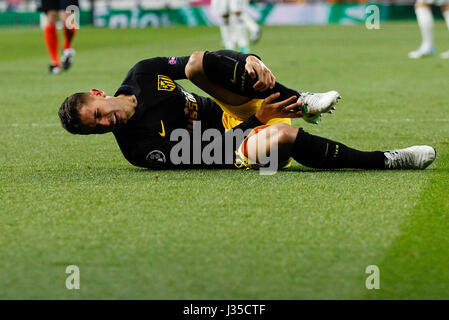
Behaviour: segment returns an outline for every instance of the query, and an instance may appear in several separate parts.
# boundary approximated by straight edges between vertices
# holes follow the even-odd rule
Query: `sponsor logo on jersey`
[[[168,76],[162,75],[158,75],[158,90],[161,91],[172,91],[175,89],[176,85]]]
[[[231,79],[231,83],[235,84],[237,82],[236,75],[237,77],[236,72],[237,74],[238,61],[235,65],[233,78]]]
[[[177,62],[177,57],[169,57],[168,63],[171,65],[175,65]]]

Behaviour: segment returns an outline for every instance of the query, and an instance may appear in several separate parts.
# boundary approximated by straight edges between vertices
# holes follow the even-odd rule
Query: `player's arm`
[[[187,79],[186,70],[185,70],[191,56],[183,56],[179,57],[159,57],[142,60],[135,65],[136,73],[141,74],[152,74],[156,73],[168,76],[174,80]],[[248,63],[248,71],[253,78],[260,74],[262,79],[268,79],[271,72],[267,67],[265,71],[262,66],[264,66],[259,57],[252,54],[245,54],[230,50],[219,50],[212,53],[231,59],[234,61],[238,61],[243,64]],[[258,87],[261,87],[261,81],[259,81]],[[270,82],[274,85],[274,80]]]
[[[184,56],[182,57],[157,57],[143,60],[138,62],[134,67],[136,75],[153,75],[158,74],[167,76],[174,80],[187,79],[185,71],[185,67],[187,64],[190,56]]]

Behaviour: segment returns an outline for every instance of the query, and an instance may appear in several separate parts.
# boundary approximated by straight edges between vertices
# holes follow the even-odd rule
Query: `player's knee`
[[[288,131],[284,129],[280,129],[282,130],[279,130],[277,135],[278,139],[278,144],[287,144],[291,142],[290,135]]]
[[[276,135],[278,144],[289,144],[294,142],[296,138],[297,131],[298,129],[289,125],[285,123],[277,123],[272,125],[273,129],[276,130]]]
[[[191,79],[196,76],[204,73],[203,66],[203,60],[204,52],[202,51],[195,51],[197,52],[193,52],[189,59],[189,60],[185,68],[185,72],[188,79]]]
[[[46,14],[46,24],[49,25],[55,25],[57,23],[58,15],[57,17],[57,12],[52,10],[53,11],[48,11]]]
[[[60,21],[64,24],[62,25],[66,25],[66,22],[70,15],[71,14],[61,10],[59,13],[59,15]]]

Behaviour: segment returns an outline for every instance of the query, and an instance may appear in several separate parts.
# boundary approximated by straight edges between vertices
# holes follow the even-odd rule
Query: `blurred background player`
[[[66,70],[70,68],[75,52],[72,46],[73,39],[76,31],[76,26],[70,26],[66,23],[71,13],[66,11],[67,6],[79,6],[78,0],[40,0],[39,10],[44,12],[46,17],[46,24],[44,28],[44,38],[49,53],[51,64],[50,62],[49,70],[50,74],[57,74],[64,70]],[[59,50],[59,42],[56,24],[58,20],[58,14],[63,26],[63,30],[64,40],[62,57],[60,59]]]
[[[261,27],[247,14],[248,0],[212,0],[212,10],[218,15],[222,16],[222,21],[220,27],[221,36],[226,49],[237,50],[243,53],[249,53],[249,43],[247,31],[248,30],[250,34],[250,42],[255,43],[261,38]]]
[[[415,59],[420,58],[431,55],[435,53],[435,49],[433,36],[433,32],[434,20],[431,5],[437,5],[441,7],[442,14],[449,29],[449,0],[417,0],[415,7],[415,11],[422,37],[422,43],[420,47],[416,50],[409,53],[409,57]],[[447,59],[449,58],[449,50],[440,54],[440,57]]]

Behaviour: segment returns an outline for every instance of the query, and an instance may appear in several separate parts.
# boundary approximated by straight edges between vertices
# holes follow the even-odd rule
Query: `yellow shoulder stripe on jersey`
[[[173,91],[176,86],[172,79],[167,76],[163,75],[158,75],[158,91]]]

